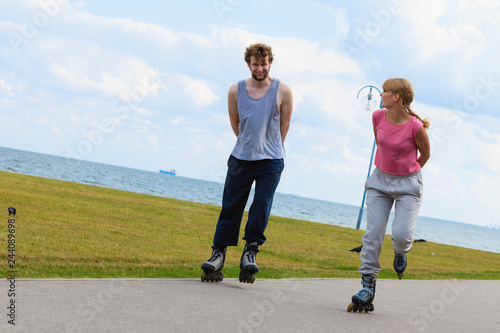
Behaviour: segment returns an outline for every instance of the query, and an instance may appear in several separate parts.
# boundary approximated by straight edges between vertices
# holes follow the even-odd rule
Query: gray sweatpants
[[[363,275],[368,275],[376,277],[381,269],[379,259],[390,213],[393,205],[395,205],[395,216],[392,225],[392,243],[395,253],[400,254],[409,252],[412,248],[413,232],[417,222],[417,218],[421,203],[423,189],[423,185],[421,171],[408,175],[403,176],[387,174],[376,168],[366,182],[365,187],[367,191],[367,221],[366,234],[362,237],[363,247],[360,255],[361,261],[361,266],[358,271]]]

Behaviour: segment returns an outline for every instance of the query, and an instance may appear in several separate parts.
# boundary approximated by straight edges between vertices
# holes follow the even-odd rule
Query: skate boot
[[[204,272],[202,273],[201,280],[203,282],[216,282],[223,281],[223,277],[222,270],[224,266],[225,259],[226,253],[226,247],[219,247],[214,245],[212,247],[213,251],[211,257],[200,266]]]
[[[394,269],[397,273],[399,280],[401,280],[403,273],[406,268],[407,264],[406,254],[395,254],[393,265]]]
[[[256,254],[259,252],[258,245],[256,242],[248,243],[247,241],[241,258],[239,280],[240,282],[253,284],[255,280],[255,273],[259,272],[259,269],[255,261]]]
[[[374,311],[374,307],[373,302],[375,296],[376,278],[371,276],[366,275],[362,277],[361,285],[362,283],[363,287],[356,295],[352,296],[352,303],[349,304],[347,310],[349,312],[355,312],[359,311],[360,313],[364,311],[364,312],[368,313],[370,311]]]

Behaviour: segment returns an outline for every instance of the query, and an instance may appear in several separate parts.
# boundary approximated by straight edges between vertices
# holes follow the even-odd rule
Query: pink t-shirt
[[[386,109],[382,109],[374,112],[372,118],[376,131],[378,144],[375,159],[375,164],[379,169],[385,173],[396,175],[408,175],[416,172],[421,169],[420,165],[417,160],[418,150],[415,141],[417,133],[423,124],[419,119],[413,116],[408,122],[402,125],[395,125],[389,122],[386,117]]]

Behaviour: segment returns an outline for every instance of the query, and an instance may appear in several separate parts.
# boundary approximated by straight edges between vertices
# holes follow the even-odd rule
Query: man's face
[[[271,65],[268,60],[268,56],[267,56],[263,58],[256,58],[255,56],[251,56],[250,61],[248,65],[253,77],[256,81],[262,81],[266,79],[268,75],[270,68]]]

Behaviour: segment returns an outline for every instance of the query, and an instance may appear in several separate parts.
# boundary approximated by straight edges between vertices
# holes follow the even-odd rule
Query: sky
[[[259,42],[272,45],[275,57],[269,73],[292,87],[294,102],[291,126],[285,144],[287,156],[278,192],[352,205],[361,205],[373,144],[371,113],[379,106],[380,100],[375,88],[371,106],[366,110],[368,89],[359,90],[370,84],[381,90],[383,82],[390,77],[405,77],[412,83],[415,93],[412,109],[422,117],[430,119],[431,158],[423,169],[424,195],[420,216],[499,228],[500,176],[500,72],[500,0],[418,0],[360,1],[296,0],[289,1],[233,0],[138,1],[68,0],[0,0],[0,107],[2,118],[0,146],[151,171],[176,169],[178,176],[221,182],[225,179],[227,160],[236,140],[229,123],[226,93],[231,85],[251,76],[242,54],[248,45]]]

